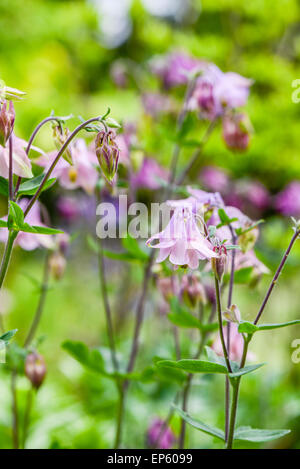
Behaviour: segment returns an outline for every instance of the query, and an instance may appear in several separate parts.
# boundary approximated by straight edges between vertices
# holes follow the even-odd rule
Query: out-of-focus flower
[[[252,250],[245,253],[238,251],[236,252],[235,261],[235,268],[238,272],[238,270],[251,267],[253,269],[252,272],[250,282],[250,286],[255,286],[264,274],[270,274],[270,270],[256,257],[255,252]]]
[[[79,217],[80,213],[80,209],[77,198],[61,196],[58,200],[56,205],[59,213],[62,218],[68,222],[69,222],[73,221]]]
[[[186,54],[178,52],[176,52],[163,57],[158,57],[153,60],[151,64],[151,68],[153,72],[160,77],[165,87],[167,88],[184,84],[188,82],[189,75],[193,73],[202,68],[204,63]]]
[[[238,324],[232,321],[230,332],[230,349],[229,356],[230,360],[236,361],[240,361],[242,357],[244,345],[244,340],[242,335],[238,331]],[[219,335],[218,335],[212,346],[213,350],[220,356],[223,356],[223,352],[221,340]],[[240,321],[240,314],[238,309],[235,310],[235,315],[238,321]],[[223,328],[224,335],[226,336],[226,332],[228,325]]]
[[[49,249],[53,247],[54,245],[53,237],[49,235],[30,233],[20,231],[17,236],[16,242],[22,249],[30,251],[38,248],[39,247],[43,247]],[[39,202],[36,202],[31,209],[27,216],[25,220],[29,225],[41,226],[43,227],[45,226],[41,219],[40,206]],[[6,242],[8,235],[8,230],[5,228],[0,228],[0,242]],[[29,199],[24,198],[19,201],[19,205],[22,209],[24,211],[28,205]],[[3,220],[7,220],[7,216],[3,218]]]
[[[14,302],[14,300],[13,296],[10,292],[10,291],[2,287],[0,291],[0,316],[3,315],[1,316],[8,314],[11,310],[13,306]]]
[[[223,132],[223,138],[227,146],[230,150],[239,151],[245,151],[249,147],[250,139],[250,125],[248,117],[243,113],[231,113],[225,115],[222,120]]]
[[[174,279],[171,277],[158,277],[157,281],[156,282],[158,289],[161,293],[166,301],[169,301],[170,299],[174,294]]]
[[[66,255],[70,245],[70,235],[66,233],[60,233],[55,236],[55,244],[57,248],[57,249],[61,254]]]
[[[144,188],[152,190],[158,189],[162,187],[162,181],[167,181],[168,177],[167,171],[163,168],[153,159],[149,158],[145,158],[139,170],[136,174],[132,174],[131,183],[134,188]]]
[[[112,65],[110,69],[110,75],[113,81],[117,87],[122,88],[126,88],[128,84],[128,79],[127,68],[125,64],[121,61],[120,60],[116,60]]]
[[[77,139],[72,145],[72,155],[73,165],[68,164],[62,157],[58,162],[52,173],[52,177],[57,177],[62,187],[72,190],[73,189],[81,188],[90,195],[94,191],[98,178],[98,173],[95,167],[97,160],[93,152],[89,150],[84,140],[82,139]],[[56,151],[51,153],[38,159],[36,163],[48,169],[56,155]]]
[[[118,163],[119,159],[120,151],[115,139],[116,137],[115,133],[111,130],[107,131],[100,131],[97,135],[95,142],[96,154],[100,167],[105,178],[109,184],[112,184],[116,174],[118,167]]]
[[[5,146],[12,132],[14,127],[15,117],[15,113],[14,106],[12,101],[10,101],[8,106],[7,100],[2,103],[2,105],[0,101],[0,145]]]
[[[245,105],[248,99],[249,91],[252,81],[232,72],[223,73],[215,64],[208,64],[203,73],[197,80],[195,89],[189,101],[188,106],[189,110],[199,110],[205,118],[212,120],[221,115],[226,111],[230,109],[234,109]]]
[[[275,199],[275,206],[277,210],[281,213],[286,216],[296,216],[296,217],[300,216],[300,182],[296,181],[293,181],[285,187],[285,189],[278,194]]]
[[[153,236],[147,241],[147,245],[160,250],[157,262],[163,262],[168,256],[171,263],[175,265],[188,266],[192,269],[196,269],[199,264],[199,260],[211,259],[213,257],[217,257],[217,254],[213,251],[213,247],[209,241],[202,235],[196,223],[195,217],[190,207],[185,208],[179,207],[174,210],[174,213],[167,227],[161,232]],[[151,244],[153,240],[158,240],[158,243],[154,245]]]
[[[145,113],[155,118],[159,116],[160,114],[170,112],[173,108],[172,103],[169,97],[163,94],[159,93],[151,93],[149,92],[142,95],[142,102]]]
[[[162,419],[156,418],[150,425],[147,434],[147,443],[150,448],[166,449],[170,449],[174,445],[175,441],[175,436],[170,428],[165,423]]]
[[[25,150],[27,146],[27,142],[17,137],[13,133],[11,134],[13,149],[13,173],[20,177],[29,178],[33,177],[31,167],[31,163],[27,155]],[[0,176],[8,179],[9,171],[9,143],[7,142],[5,147],[0,147]]]
[[[251,227],[251,223],[247,224],[247,222],[244,226],[244,231],[238,238],[238,243],[241,249],[244,253],[252,249],[253,249],[254,246],[259,236],[259,229],[257,226],[247,231],[248,226],[249,228]]]
[[[200,178],[204,185],[207,189],[216,192],[224,192],[228,187],[229,183],[229,179],[227,174],[222,169],[211,166],[206,166],[201,170]]]
[[[30,381],[32,385],[35,389],[39,389],[43,382],[45,378],[47,370],[45,362],[43,356],[35,352],[32,352],[27,355],[25,363],[25,373],[27,377]]]
[[[55,252],[50,256],[49,261],[49,265],[51,274],[55,280],[59,280],[62,278],[65,271],[66,265],[66,260],[63,254],[59,252]]]
[[[206,294],[205,289],[199,278],[194,274],[190,274],[182,276],[181,285],[181,292],[183,300],[188,304],[193,307],[199,302],[206,304]]]

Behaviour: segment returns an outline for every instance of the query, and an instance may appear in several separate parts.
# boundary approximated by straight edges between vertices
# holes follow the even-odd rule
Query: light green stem
[[[11,256],[14,243],[18,233],[15,231],[9,231],[8,239],[6,244],[4,253],[1,264],[0,273],[0,291],[1,289],[4,281],[8,268]]]

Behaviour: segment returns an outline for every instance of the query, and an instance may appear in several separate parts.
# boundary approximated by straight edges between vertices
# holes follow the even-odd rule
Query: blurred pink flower
[[[172,431],[165,423],[162,419],[156,418],[150,425],[147,434],[147,443],[150,448],[154,447],[160,449],[170,449],[174,445],[175,441],[175,436]]]
[[[13,145],[13,173],[20,177],[29,178],[33,177],[30,160],[27,155],[25,151],[27,146],[27,142],[17,137],[12,132],[11,136]],[[8,179],[9,171],[9,142],[7,142],[5,147],[0,147],[0,176]]]
[[[275,199],[275,206],[277,210],[281,213],[286,216],[300,216],[300,181],[293,181],[285,187],[283,191],[278,194]]]
[[[227,189],[229,184],[229,180],[228,176],[225,171],[219,168],[211,166],[207,166],[202,169],[200,176],[201,180],[206,188],[215,192],[222,192]]]
[[[168,88],[174,86],[181,85],[187,83],[189,74],[197,70],[202,68],[204,63],[184,53],[179,52],[175,52],[166,56],[160,57],[155,58],[152,62],[151,67],[153,72],[160,77],[163,82],[165,87]]]
[[[57,177],[62,187],[69,189],[74,189],[81,188],[90,195],[94,191],[98,178],[98,172],[95,166],[97,165],[97,159],[95,153],[89,149],[83,139],[77,139],[72,145],[71,149],[72,153],[73,165],[71,165],[62,158],[61,157],[52,174],[52,177]],[[51,152],[51,153],[38,159],[36,163],[48,169],[56,155],[58,152]]]
[[[242,357],[244,345],[244,340],[242,335],[238,331],[238,324],[232,322],[230,332],[230,351],[229,356],[230,360],[236,361],[240,361]],[[220,336],[218,335],[211,348],[220,356],[224,356],[221,341]],[[226,336],[227,326],[223,327],[224,336]],[[238,320],[240,320],[240,315],[238,311],[235,312]]]
[[[29,251],[33,250],[39,247],[43,247],[50,250],[54,245],[54,241],[52,236],[48,235],[38,234],[23,232],[19,232],[16,239],[16,243],[23,249]],[[28,214],[25,220],[29,225],[45,226],[41,219],[40,208],[40,203],[36,202]],[[0,228],[0,242],[6,242],[8,235],[8,230],[5,228]],[[24,211],[28,204],[29,200],[30,199],[24,198],[19,201],[19,205],[22,209]],[[7,220],[7,215],[1,219]]]
[[[162,182],[159,180],[167,181],[168,177],[168,172],[162,167],[153,159],[149,158],[144,158],[143,162],[141,167],[137,173],[132,175],[131,183],[134,188],[146,188],[152,190],[158,189],[162,187]]]
[[[172,109],[172,105],[171,101],[169,97],[163,94],[159,93],[148,93],[150,92],[142,94],[142,102],[144,109],[145,113],[155,118],[156,117],[163,113],[170,112]]]
[[[72,221],[76,219],[80,216],[80,208],[77,199],[72,197],[60,197],[58,200],[56,205],[60,216],[68,222]]]
[[[260,277],[261,275],[270,273],[270,271],[256,256],[254,251],[252,250],[251,250],[245,253],[238,251],[236,253],[235,262],[235,266],[236,270],[251,267],[253,268],[255,275]]]
[[[213,247],[209,241],[202,235],[196,223],[195,217],[190,207],[185,208],[180,207],[176,208],[168,225],[163,231],[153,236],[147,241],[147,245],[160,250],[157,262],[163,262],[168,256],[171,263],[175,265],[187,265],[192,269],[198,268],[199,260],[211,259],[213,257],[217,257],[217,254],[213,252]],[[151,244],[153,240],[159,240],[157,244],[153,245]]]
[[[191,110],[200,110],[204,117],[212,120],[221,115],[225,112],[225,110],[237,108],[245,105],[247,101],[249,93],[249,87],[253,84],[251,80],[245,78],[238,74],[231,72],[223,73],[215,64],[208,64],[205,68],[203,73],[197,80],[194,91],[188,103],[188,108]]]
[[[225,115],[222,121],[223,133],[223,138],[227,146],[230,150],[237,151],[241,152],[247,150],[250,142],[250,125],[247,116],[243,113],[233,114],[229,114]]]

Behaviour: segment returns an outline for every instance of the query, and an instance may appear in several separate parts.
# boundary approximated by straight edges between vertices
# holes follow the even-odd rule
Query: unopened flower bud
[[[70,134],[69,130],[68,128],[62,129],[61,126],[57,125],[53,127],[53,136],[55,144],[58,150],[64,145]],[[73,164],[72,154],[70,145],[69,145],[62,155],[62,156],[69,164]]]
[[[150,448],[156,447],[162,449],[171,449],[175,442],[175,436],[171,429],[168,425],[165,425],[165,423],[162,419],[156,418],[150,425],[147,432],[147,443]]]
[[[4,148],[14,128],[15,114],[14,106],[12,101],[10,101],[8,106],[7,100],[2,103],[4,104],[0,104],[0,143]]]
[[[51,274],[54,278],[56,280],[60,280],[62,277],[65,271],[66,264],[66,260],[64,256],[60,253],[56,252],[51,255],[51,256],[49,260],[49,265]]]
[[[172,277],[159,277],[157,280],[157,286],[166,301],[169,301],[170,299],[174,294],[174,284],[173,286],[174,281],[173,281]]]
[[[108,132],[104,131],[100,131],[97,136],[95,141],[96,155],[98,159],[100,167],[104,176],[110,185],[112,184],[118,168],[119,154],[120,153],[119,148],[115,140],[115,133],[110,130]]]
[[[35,389],[39,389],[43,382],[47,371],[45,362],[43,356],[35,352],[32,352],[27,355],[25,363],[25,373],[27,377],[30,381],[32,385]]]
[[[237,151],[244,151],[248,148],[250,141],[250,122],[245,114],[228,114],[224,116],[222,126],[223,124],[223,137],[226,144],[229,149]]]
[[[236,305],[232,304],[223,314],[224,318],[231,322],[238,323],[240,322],[240,317],[241,317],[239,309]]]
[[[218,257],[212,258],[211,261],[212,269],[217,279],[221,282],[225,271],[226,271],[228,255],[227,257],[227,251],[224,245],[222,245],[222,246],[214,248],[214,252],[218,253]]]
[[[66,255],[67,252],[70,244],[70,236],[66,233],[61,233],[56,236],[56,244],[58,249],[61,254]]]

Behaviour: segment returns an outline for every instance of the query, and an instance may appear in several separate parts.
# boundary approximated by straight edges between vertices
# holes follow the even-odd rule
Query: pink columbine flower
[[[227,146],[230,150],[242,152],[247,150],[249,146],[250,140],[250,125],[249,121],[247,117],[244,113],[240,113],[234,114],[230,113],[225,115],[222,122],[223,132],[223,138]]]
[[[188,75],[199,70],[203,68],[204,62],[198,60],[184,53],[175,52],[163,57],[158,57],[153,60],[151,66],[153,72],[160,77],[163,82],[165,87],[168,88],[179,85],[186,84],[188,80]]]
[[[162,167],[152,158],[144,158],[142,165],[138,172],[131,177],[131,183],[134,188],[144,188],[152,190],[158,189],[162,187],[162,181],[167,181],[168,177],[168,172]]]
[[[52,177],[57,177],[62,187],[70,190],[80,188],[89,194],[92,194],[98,180],[98,173],[95,167],[97,160],[95,154],[87,146],[83,139],[77,139],[72,145],[72,155],[73,165],[71,165],[61,157],[52,174]],[[58,152],[51,152],[51,153],[38,159],[36,163],[48,169],[56,155]]]
[[[172,103],[169,97],[161,93],[148,92],[142,95],[142,102],[145,113],[155,118],[164,113],[170,112],[173,108]]]
[[[252,81],[241,76],[241,75],[231,72],[223,73],[215,64],[208,64],[202,75],[197,80],[195,89],[189,101],[188,106],[189,110],[199,110],[205,118],[212,120],[221,115],[228,109],[234,109],[245,105],[248,99],[249,91]]]
[[[13,147],[13,173],[20,177],[29,178],[33,177],[31,167],[31,163],[27,155],[25,150],[27,146],[27,142],[17,137],[12,133],[11,135]],[[9,142],[7,142],[5,147],[0,147],[0,176],[8,179],[9,171]],[[40,152],[42,151],[35,147],[33,148]]]
[[[175,208],[174,213],[167,227],[161,232],[153,236],[147,241],[147,245],[160,250],[157,262],[161,262],[169,257],[170,262],[177,266],[182,265],[186,265],[195,270],[199,265],[199,261],[213,258],[218,256],[213,250],[213,246],[201,233],[197,225],[195,216],[190,205],[184,208],[180,207]],[[158,240],[158,244],[152,245],[152,240]]]
[[[174,445],[175,441],[175,436],[169,426],[165,426],[165,421],[156,417],[150,425],[147,434],[147,443],[150,448],[155,447],[161,449],[170,449]]]
[[[16,242],[22,249],[29,251],[36,249],[39,247],[43,247],[47,249],[51,249],[54,245],[54,241],[52,236],[42,234],[38,234],[23,232],[22,231],[17,235]],[[41,218],[40,203],[36,202],[31,209],[27,216],[25,220],[29,225],[41,226],[45,226]],[[5,228],[0,228],[0,242],[6,242],[8,237],[8,230]],[[23,197],[18,203],[24,212],[28,204],[29,199]],[[7,215],[1,219],[7,221]]]
[[[296,217],[300,216],[300,181],[293,181],[285,187],[285,189],[278,194],[275,199],[275,206],[278,211],[282,214],[286,216],[296,216]]]

